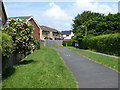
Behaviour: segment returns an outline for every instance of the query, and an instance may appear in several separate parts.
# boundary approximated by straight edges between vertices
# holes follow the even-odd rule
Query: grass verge
[[[40,50],[36,50],[35,52],[27,56],[28,57],[22,60],[23,62],[22,64],[13,66],[13,67],[8,69],[8,76],[11,72],[12,74],[3,80],[2,87],[5,88],[77,88],[77,83],[74,77],[70,71],[66,66],[61,58],[57,52],[58,51],[53,50],[52,47],[41,47],[41,49]]]
[[[119,59],[107,56],[102,55],[89,52],[84,50],[73,48],[68,48],[71,50],[83,56],[87,57],[87,58],[92,60],[100,64],[104,64],[103,65],[108,67],[117,71],[119,71],[118,67],[118,63]]]

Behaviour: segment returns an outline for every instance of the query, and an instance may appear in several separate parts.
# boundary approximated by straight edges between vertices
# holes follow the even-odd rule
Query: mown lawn
[[[74,77],[70,71],[66,66],[61,58],[57,52],[58,51],[53,50],[52,47],[41,47],[41,49],[39,50],[37,50],[33,53],[27,56],[28,57],[22,60],[23,62],[24,60],[23,64],[13,66],[13,68],[9,68],[7,72],[8,74],[6,78],[4,79],[2,84],[3,88],[77,88],[77,83]]]
[[[117,71],[119,71],[118,67],[118,63],[119,59],[107,56],[102,55],[89,52],[84,50],[73,48],[68,48],[71,50],[79,54],[92,60],[100,64],[102,64],[113,69]]]

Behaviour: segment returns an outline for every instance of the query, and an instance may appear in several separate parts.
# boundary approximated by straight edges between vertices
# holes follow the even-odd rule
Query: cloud
[[[78,10],[78,12],[83,12],[81,11],[89,10],[95,12],[103,13],[104,14],[113,13],[117,13],[117,6],[114,5],[110,6],[105,3],[99,4],[101,3],[95,2],[95,0],[76,0],[76,3],[72,6]]]
[[[69,24],[73,22],[72,21],[73,17],[69,15],[57,5],[53,2],[52,1],[49,5],[49,9],[44,12],[46,13],[42,14],[50,21],[51,24],[52,22],[52,26],[54,26],[61,30],[62,28],[62,31],[64,26],[64,29],[68,29],[72,26]]]
[[[62,3],[49,2],[43,3],[38,2],[37,5],[33,3],[27,3],[29,2],[23,3],[9,3],[9,1],[6,5],[5,3],[6,9],[6,11],[10,17],[13,16],[25,16],[30,15],[34,16],[36,20],[40,25],[44,25],[49,26],[55,28],[59,30],[69,30],[71,28],[72,20],[78,13],[81,13],[86,10],[89,10],[93,12],[96,12],[108,14],[109,12],[113,13],[117,13],[118,6],[115,4],[114,4],[102,3],[104,2],[100,3],[96,2],[96,0],[76,0],[76,1],[74,0],[74,2],[70,3],[69,2],[67,3],[62,2]],[[62,4],[64,5],[61,5]]]

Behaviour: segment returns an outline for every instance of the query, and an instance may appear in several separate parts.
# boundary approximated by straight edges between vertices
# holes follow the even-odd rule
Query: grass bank
[[[75,79],[71,72],[70,71],[66,66],[61,58],[57,52],[58,51],[56,51],[52,49],[54,47],[41,47],[41,49],[36,51],[30,55],[26,56],[28,57],[22,60],[23,62],[22,64],[13,66],[13,68],[9,68],[7,72],[7,76],[3,81],[3,88],[77,88],[77,84]]]
[[[74,48],[68,48],[71,50],[79,54],[92,60],[100,64],[102,64],[117,71],[119,70],[118,67],[118,63],[119,59],[107,56],[93,53],[83,50]]]

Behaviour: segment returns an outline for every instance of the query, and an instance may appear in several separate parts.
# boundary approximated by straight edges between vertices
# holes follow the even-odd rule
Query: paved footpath
[[[80,88],[118,88],[118,74],[117,72],[106,67],[102,65],[96,63],[72,51],[67,48],[55,48],[59,53],[63,59],[65,63],[69,68],[75,77],[78,83],[79,87]]]

